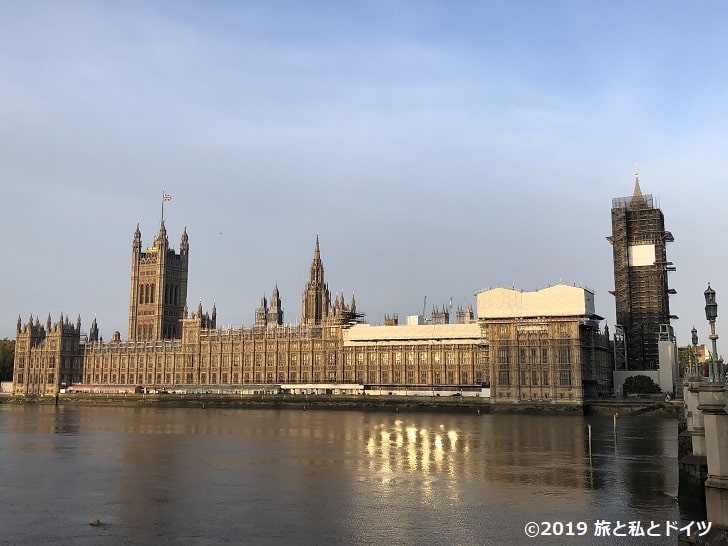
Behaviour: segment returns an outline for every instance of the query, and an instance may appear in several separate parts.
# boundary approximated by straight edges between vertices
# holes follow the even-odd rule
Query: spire
[[[639,168],[636,164],[635,169],[635,186],[633,196],[630,203],[630,208],[635,209],[646,208],[647,206],[646,202],[642,193],[639,182]]]
[[[133,252],[140,252],[142,247],[141,234],[139,227],[139,223],[137,223],[135,232],[134,233],[133,248]]]
[[[180,251],[181,254],[188,254],[189,248],[188,237],[186,229],[186,224],[184,227],[183,233],[181,238]]]
[[[322,319],[328,315],[330,302],[330,294],[327,286],[324,280],[324,268],[321,260],[320,253],[319,237],[317,233],[316,237],[315,248],[310,270],[310,276],[303,296],[302,321],[305,324],[320,324]]]
[[[18,317],[16,330],[16,334],[20,334],[20,333],[22,329],[22,321],[19,313]]]
[[[50,311],[49,311],[46,322],[46,331],[49,332],[51,331],[51,318]]]
[[[158,248],[168,248],[168,238],[166,229],[163,218],[160,224],[159,232],[155,241],[155,246]]]
[[[310,278],[309,282],[319,283],[323,283],[323,278],[324,272],[320,254],[319,237],[317,233],[316,237],[314,255],[312,261],[311,267]]]

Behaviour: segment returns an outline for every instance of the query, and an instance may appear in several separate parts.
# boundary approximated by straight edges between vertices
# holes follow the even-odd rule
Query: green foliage
[[[660,388],[650,377],[643,375],[637,375],[626,378],[623,385],[623,390],[625,394],[656,394],[661,392]]]
[[[12,381],[13,375],[14,354],[15,340],[4,339],[0,340],[0,381]]]

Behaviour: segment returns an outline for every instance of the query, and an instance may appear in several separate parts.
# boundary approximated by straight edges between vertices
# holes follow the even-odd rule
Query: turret
[[[155,240],[155,248],[166,251],[169,245],[166,229],[163,218],[160,223],[160,228],[157,236]]]
[[[186,229],[186,225],[185,225],[181,239],[180,248],[180,254],[185,256],[188,255],[189,251],[189,246],[188,237]]]
[[[99,335],[96,318],[94,316],[89,332],[89,341],[90,341],[94,342],[99,340]]]
[[[136,253],[140,253],[141,251],[142,246],[141,233],[139,227],[139,223],[137,223],[136,229],[134,233],[133,248],[133,252]]]

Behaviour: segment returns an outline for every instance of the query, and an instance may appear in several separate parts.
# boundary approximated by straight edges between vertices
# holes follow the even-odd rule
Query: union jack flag
[[[170,201],[172,198],[173,197],[169,194],[163,194],[163,201]]]

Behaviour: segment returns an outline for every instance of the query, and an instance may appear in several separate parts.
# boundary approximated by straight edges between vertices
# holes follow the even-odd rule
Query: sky
[[[718,351],[728,339],[721,303],[728,305],[727,217],[728,143],[728,4],[723,2],[641,1],[542,1],[192,2],[54,2],[0,0],[0,228],[5,245],[0,270],[0,337],[14,338],[17,317],[81,315],[84,332],[95,317],[105,340],[117,330],[127,338],[131,252],[134,229],[139,222],[144,246],[150,245],[159,228],[162,192],[173,195],[163,211],[171,246],[177,247],[186,225],[190,244],[188,306],[218,307],[218,326],[251,326],[260,298],[279,286],[286,322],[297,323],[317,233],[329,290],[355,299],[371,324],[382,324],[385,312],[403,317],[446,305],[475,306],[475,292],[498,285],[533,290],[563,281],[593,289],[597,312],[614,331],[612,248],[605,238],[611,231],[611,199],[633,194],[636,163],[643,193],[656,196],[675,241],[668,246],[668,259],[677,266],[668,283],[678,291],[670,299],[678,345],[688,345],[692,326],[707,343],[703,293],[709,281],[718,294]]]

